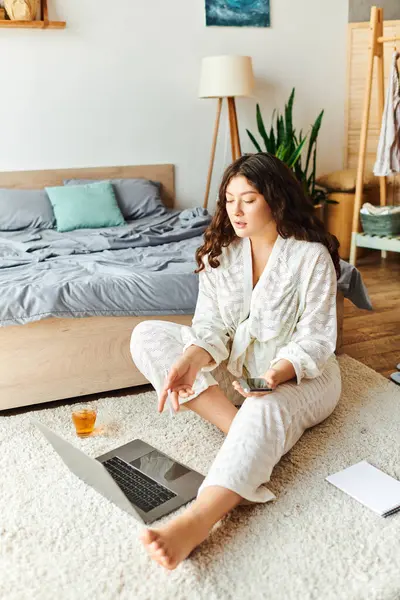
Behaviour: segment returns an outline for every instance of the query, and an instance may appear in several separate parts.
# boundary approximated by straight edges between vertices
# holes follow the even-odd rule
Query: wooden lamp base
[[[236,106],[234,97],[227,97],[228,107],[228,111],[231,147],[232,157],[232,161],[234,161],[242,155],[241,151]],[[212,143],[210,160],[203,208],[207,209],[212,176],[213,167],[214,163],[216,146],[218,135],[223,98],[218,98],[217,110]]]

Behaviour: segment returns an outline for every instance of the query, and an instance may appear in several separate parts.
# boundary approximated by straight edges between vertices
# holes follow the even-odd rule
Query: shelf
[[[355,236],[355,245],[358,247],[381,250],[396,252],[400,252],[400,236],[386,236],[370,235],[363,233],[354,233],[351,235]]]
[[[4,27],[15,28],[23,28],[46,29],[62,29],[66,27],[66,21],[43,21],[45,20],[26,21],[0,20],[0,28]]]

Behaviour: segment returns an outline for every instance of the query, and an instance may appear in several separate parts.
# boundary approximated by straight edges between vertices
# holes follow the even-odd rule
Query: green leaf
[[[268,135],[267,135],[264,124],[259,104],[257,102],[256,109],[256,115],[258,130],[260,134],[264,141],[266,149],[268,152],[269,140]]]
[[[276,111],[276,107],[272,112],[271,121],[271,127],[269,133],[270,148],[269,151],[271,154],[276,155],[276,152],[278,148],[278,134],[275,135],[274,128],[274,119]]]
[[[293,167],[299,159],[305,144],[306,140],[306,138],[304,138],[294,151],[289,158],[287,162],[287,164],[290,168],[294,168]]]
[[[311,194],[313,198],[315,191],[316,167],[316,144],[315,146],[313,156],[313,164],[312,177],[312,181]]]
[[[246,130],[247,132],[250,138],[250,139],[256,148],[258,152],[262,152],[261,148],[251,132],[247,129]]]
[[[307,155],[305,167],[306,174],[307,173],[311,156],[313,149],[313,147],[316,142],[321,125],[322,120],[324,112],[323,109],[318,116],[313,126],[311,131],[310,138]]]
[[[289,156],[290,150],[290,149],[284,141],[278,148],[276,155],[282,162],[286,163],[287,157]]]
[[[302,159],[301,154],[294,165],[294,170],[297,178],[301,181],[303,177],[302,164]],[[300,130],[298,139],[296,135],[294,137],[296,145],[298,145],[302,143],[307,137],[308,136],[303,136],[303,130]]]
[[[283,141],[278,147],[276,151],[276,152],[275,156],[281,160],[283,160],[285,146]]]
[[[276,154],[277,146],[277,145],[274,132],[273,125],[271,124],[269,139],[270,141],[270,147],[268,151],[272,154],[274,155]]]
[[[288,103],[285,107],[285,118],[286,136],[287,140],[292,139],[294,134],[293,127],[293,119],[292,115],[293,107],[295,92],[295,88],[293,88],[289,98]]]
[[[285,138],[285,127],[283,117],[278,114],[277,119],[277,143],[278,147],[284,142]]]

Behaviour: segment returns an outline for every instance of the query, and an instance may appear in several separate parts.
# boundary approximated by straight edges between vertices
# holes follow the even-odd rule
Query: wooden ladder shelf
[[[387,251],[400,251],[400,236],[388,236],[370,235],[359,232],[360,226],[360,211],[363,194],[363,186],[370,112],[373,76],[375,57],[377,61],[377,78],[378,106],[379,114],[383,116],[384,104],[384,78],[383,47],[384,43],[397,41],[398,37],[383,37],[383,9],[373,6],[371,10],[370,27],[370,42],[367,80],[360,137],[360,145],[358,161],[355,200],[354,207],[350,258],[350,263],[355,265],[357,257],[357,247],[361,247],[381,250],[384,257]],[[387,203],[387,193],[386,176],[380,178],[380,204],[384,207]]]

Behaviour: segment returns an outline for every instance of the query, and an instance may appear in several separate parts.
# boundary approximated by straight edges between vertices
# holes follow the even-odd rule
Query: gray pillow
[[[55,219],[52,207],[49,199],[44,189],[33,190],[17,189],[3,189],[0,189],[0,231],[6,231],[19,230],[27,228],[38,228],[47,229],[55,227]]]
[[[161,214],[167,210],[162,202],[160,194],[160,183],[145,179],[127,178],[122,178],[118,179],[108,179],[105,181],[110,181],[113,186],[119,207],[126,220],[133,220],[157,214]],[[64,181],[64,185],[75,185],[93,183],[95,180],[85,179],[70,179]]]

